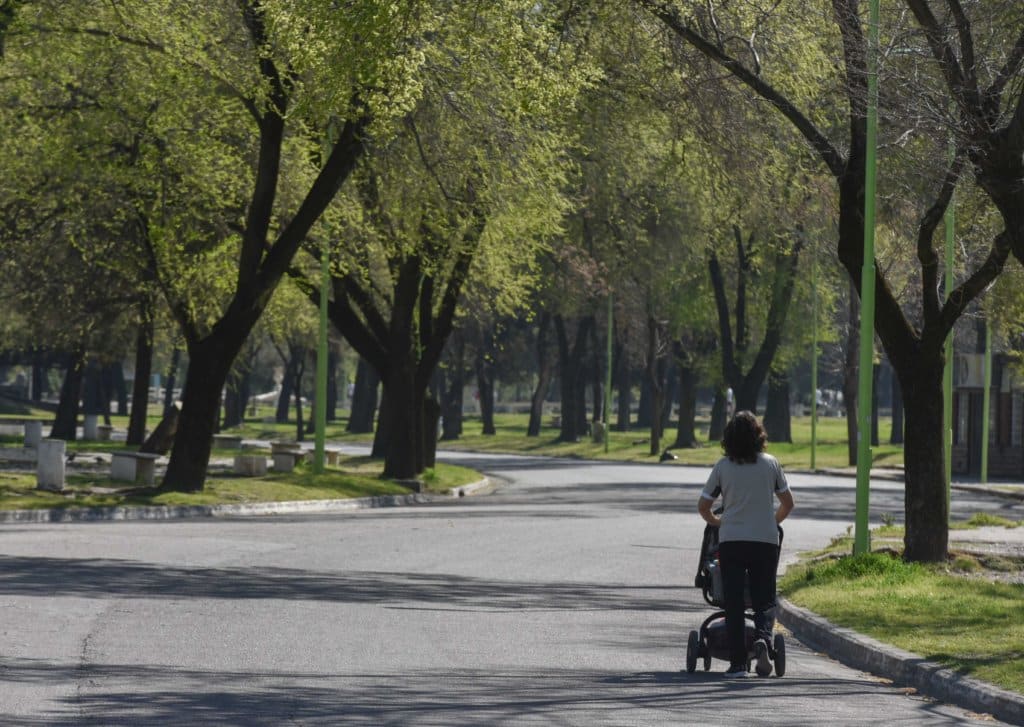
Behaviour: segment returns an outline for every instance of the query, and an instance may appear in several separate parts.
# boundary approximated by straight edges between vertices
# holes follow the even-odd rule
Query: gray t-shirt
[[[775,493],[788,491],[789,487],[781,467],[774,456],[759,452],[756,462],[739,464],[725,457],[716,463],[702,492],[702,497],[713,501],[721,494],[723,509],[721,516],[722,524],[719,531],[719,541],[754,541],[779,545],[777,525],[774,518],[775,506]]]

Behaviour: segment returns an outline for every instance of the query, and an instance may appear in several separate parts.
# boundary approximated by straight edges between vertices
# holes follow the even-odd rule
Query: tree
[[[432,459],[436,440],[432,433],[441,407],[426,394],[454,324],[460,299],[474,286],[489,293],[478,297],[499,311],[519,304],[534,277],[534,253],[543,240],[557,230],[565,206],[561,194],[564,143],[559,120],[571,106],[577,80],[563,80],[564,61],[557,52],[557,34],[543,8],[510,2],[470,8],[451,6],[426,53],[422,98],[407,113],[394,139],[371,138],[356,182],[338,205],[332,297],[327,306],[332,323],[379,374],[383,390],[377,439],[384,451],[384,475],[401,479],[416,477]]]
[[[158,205],[139,205],[134,212],[157,282],[182,330],[190,360],[179,427],[163,487],[195,491],[203,486],[221,390],[236,356],[300,246],[362,154],[364,133],[372,118],[381,131],[413,101],[416,87],[412,80],[421,61],[420,43],[435,16],[416,3],[357,2],[339,14],[331,1],[306,0],[284,6],[248,0],[240,3],[123,3],[115,13],[82,0],[41,29],[37,22],[29,28],[47,37],[89,39],[120,60],[122,77],[139,96],[134,108],[147,109],[150,119],[138,146],[152,169],[178,164],[178,173],[195,185],[157,187]],[[196,187],[221,191],[208,211],[182,195]],[[322,137],[329,124],[335,126],[334,143],[322,151]]]
[[[277,290],[259,326],[265,330],[283,366],[283,374],[276,418],[278,422],[288,421],[289,398],[294,398],[296,419],[296,441],[303,441],[306,433],[312,426],[307,427],[303,414],[304,387],[303,382],[316,338],[317,324],[316,310],[310,305],[307,297],[294,281],[286,280]]]
[[[1021,85],[1014,82],[1024,61],[1024,32],[1014,36],[1024,10],[1019,4],[998,2],[966,6],[951,0],[938,13],[927,0],[905,0],[904,5],[917,25],[887,29],[896,46],[907,50],[883,64],[881,86],[911,65],[914,72],[896,76],[902,85],[885,110],[889,133],[897,140],[904,133],[914,138],[930,159],[946,160],[951,136],[956,152],[940,172],[928,163],[934,192],[920,214],[916,236],[906,236],[920,264],[920,320],[911,319],[899,303],[880,265],[876,264],[876,313],[874,326],[899,377],[906,404],[905,481],[905,558],[914,561],[941,561],[947,556],[948,510],[944,492],[941,393],[944,341],[962,312],[998,277],[1010,252],[1024,260],[1024,188],[1018,183],[1024,174],[1024,96]],[[858,0],[833,0],[832,32],[806,44],[791,42],[794,33],[825,29],[824,21],[811,12],[744,16],[714,3],[672,3],[641,0],[636,2],[678,37],[781,113],[802,135],[837,182],[839,215],[837,251],[859,291],[863,266],[865,164],[867,123],[867,38]],[[939,295],[939,260],[933,237],[967,164],[971,165],[976,180],[1000,214],[1004,224],[978,266],[967,272],[943,302]],[[786,68],[770,74],[762,65],[763,49],[737,41],[741,38],[777,39],[784,25],[789,48],[799,48],[804,57],[786,56]],[[835,76],[822,78],[811,60],[842,57]],[[811,112],[812,98],[831,95],[831,114]],[[849,108],[844,130],[837,122],[841,103]],[[901,113],[910,98],[922,100],[908,116]],[[834,140],[841,129],[846,135],[846,150]],[[781,45],[771,45],[772,57],[781,56]],[[938,107],[929,103],[935,98],[945,99]]]

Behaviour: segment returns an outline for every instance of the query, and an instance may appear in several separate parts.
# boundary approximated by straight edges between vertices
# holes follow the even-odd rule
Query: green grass
[[[111,481],[104,473],[68,475],[66,490],[60,494],[36,489],[35,475],[0,469],[0,510],[138,505],[203,505],[355,498],[411,492],[410,488],[380,477],[381,461],[362,457],[343,459],[337,467],[327,467],[324,473],[315,475],[307,465],[299,465],[293,473],[269,474],[264,477],[245,477],[214,473],[207,479],[203,491],[195,493],[164,492],[157,489],[141,489],[126,483]],[[478,481],[482,476],[472,469],[448,464],[440,464],[427,472],[423,478],[429,492],[443,492]]]
[[[276,476],[264,479],[211,476],[202,493],[183,495],[169,493],[89,494],[87,489],[117,487],[117,483],[98,477],[70,476],[67,494],[48,494],[34,489],[34,478],[16,484],[10,475],[0,475],[0,509],[107,505],[275,501],[379,494],[381,462],[366,461],[353,473],[350,458],[334,476],[338,483],[299,481],[300,472],[283,481]],[[550,426],[550,419],[538,437],[526,437],[528,414],[498,414],[495,420],[497,435],[483,436],[479,417],[467,416],[460,440],[440,443],[439,447],[451,449],[639,462],[655,462],[659,456],[650,454],[649,431],[610,432],[608,453],[603,445],[586,438],[570,443],[557,442],[558,430]],[[845,419],[819,419],[817,461],[818,467],[845,467],[847,460]],[[279,423],[272,421],[273,408],[263,406],[241,426],[227,431],[247,439],[272,440],[295,440],[295,422]],[[807,418],[793,418],[794,443],[770,443],[769,448],[786,467],[808,467],[810,452],[810,423]],[[421,477],[431,489],[446,490],[480,479],[479,473],[441,464]],[[722,455],[717,443],[698,448],[674,450],[677,464],[711,465]],[[345,418],[328,424],[326,431],[327,442],[369,444],[373,434],[348,434]],[[122,442],[68,441],[68,452],[112,452],[126,448]],[[901,464],[902,449],[885,444],[875,450],[877,464]],[[21,436],[0,437],[0,446],[21,447]],[[123,432],[128,426],[127,416],[111,416],[113,426]],[[214,458],[230,458],[239,450],[218,448],[211,453]],[[159,422],[158,407],[153,407],[147,424],[151,431]],[[346,480],[351,475],[367,478],[373,486]],[[670,445],[675,433],[671,428],[658,451]],[[21,411],[0,416],[17,421],[27,415]],[[52,414],[39,410],[27,414],[52,419]],[[697,421],[706,440],[707,421]]]
[[[641,429],[625,432],[610,431],[607,454],[603,443],[594,443],[588,438],[569,443],[557,442],[559,431],[550,425],[550,418],[546,418],[539,437],[526,437],[528,416],[524,414],[497,414],[495,418],[496,435],[483,435],[479,418],[471,415],[464,420],[462,436],[458,440],[439,443],[445,449],[466,450],[641,462],[656,462],[660,453],[674,442],[675,429],[670,427],[663,438],[657,455],[650,455],[649,431]],[[848,455],[845,419],[819,418],[817,429],[816,466],[820,468],[848,467]],[[769,442],[768,451],[775,455],[785,467],[808,467],[810,463],[811,438],[809,417],[793,417],[792,422],[793,443]],[[677,464],[711,465],[722,456],[719,444],[707,442],[708,421],[698,419],[698,436],[706,445],[695,449],[673,449]],[[873,450],[875,466],[903,466],[903,449],[897,445],[881,444]],[[889,423],[883,420],[879,426],[883,433],[888,431]]]
[[[951,529],[967,529],[988,526],[1011,528],[1016,528],[1024,525],[1024,521],[1014,521],[1004,517],[987,513],[975,513],[968,520],[961,522],[951,523]]]
[[[1024,621],[1020,617],[1024,603],[1024,586],[991,582],[961,574],[977,573],[982,567],[975,559],[959,555],[948,566],[928,566],[906,563],[890,554],[877,553],[826,559],[789,566],[778,588],[791,601],[838,624],[907,650],[970,676],[1024,694]],[[1009,562],[1008,568],[1020,567]]]
[[[638,462],[656,462],[662,451],[672,446],[675,435],[674,424],[668,428],[655,455],[650,454],[649,430],[639,428],[626,432],[610,431],[607,453],[603,443],[595,443],[587,436],[576,442],[558,442],[558,428],[551,426],[551,417],[545,417],[540,436],[527,438],[528,414],[495,414],[496,435],[483,435],[479,416],[467,415],[463,423],[463,434],[458,440],[441,442],[439,446],[446,449]],[[819,468],[844,468],[849,466],[845,418],[818,418],[815,465]],[[807,468],[810,464],[811,435],[809,417],[793,417],[792,422],[793,443],[769,442],[768,451],[775,455],[785,467]],[[295,440],[296,422],[278,423],[273,421],[273,407],[262,406],[241,425],[224,432],[250,439]],[[706,418],[697,418],[698,438],[705,446],[693,449],[673,449],[676,464],[711,466],[722,454],[717,442],[707,442],[708,422]],[[325,434],[327,441],[349,443],[371,443],[373,434],[350,434],[344,430],[348,421],[343,418],[327,424]],[[902,467],[903,451],[901,446],[883,443],[873,449],[874,465],[882,467]],[[116,443],[84,442],[68,442],[69,451],[109,451],[123,446]],[[124,431],[127,427],[127,417],[112,416],[111,421],[115,428]],[[151,431],[159,421],[158,407],[153,406],[147,425]],[[20,446],[21,437],[0,438],[0,446]],[[890,427],[890,422],[884,418],[879,422],[884,441]],[[39,418],[52,418],[52,414],[39,410]],[[312,439],[313,434],[307,431],[306,440]],[[24,417],[12,415],[12,419],[17,420]],[[222,457],[228,453],[216,452]]]

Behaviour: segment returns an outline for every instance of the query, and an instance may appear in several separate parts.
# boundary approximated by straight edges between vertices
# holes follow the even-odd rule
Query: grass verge
[[[167,492],[151,488],[139,488],[126,483],[111,481],[105,473],[68,475],[65,492],[55,493],[36,489],[35,475],[0,469],[0,510],[113,506],[204,505],[337,499],[406,494],[412,492],[410,488],[380,477],[380,461],[362,457],[342,458],[338,467],[327,467],[324,473],[315,475],[307,465],[301,464],[292,473],[270,474],[264,477],[241,477],[214,471],[208,478],[202,491],[194,493]],[[424,473],[423,480],[429,492],[440,493],[478,481],[482,476],[473,469],[447,464],[439,465]]]
[[[610,431],[607,452],[604,443],[596,443],[586,436],[575,442],[558,442],[558,430],[546,422],[538,437],[527,437],[528,414],[495,414],[496,435],[483,435],[479,417],[467,416],[464,421],[462,434],[458,440],[441,442],[439,446],[444,449],[566,457],[585,459],[626,461],[650,463],[657,462],[661,453],[668,447],[677,458],[676,464],[711,466],[721,457],[721,449],[717,442],[707,442],[708,420],[698,418],[699,435],[704,447],[672,449],[676,430],[669,428],[656,454],[651,454],[648,429],[637,429],[625,432]],[[818,419],[815,463],[818,468],[844,468],[848,466],[846,419]],[[810,463],[811,441],[809,417],[792,417],[792,443],[769,442],[768,451],[777,457],[784,467],[807,468]],[[874,466],[885,467],[902,466],[903,451],[900,445],[883,444],[873,449]],[[883,422],[881,429],[886,432],[887,425]]]
[[[604,443],[596,443],[586,436],[575,442],[558,441],[559,431],[547,417],[538,437],[527,437],[528,413],[503,413],[495,415],[496,435],[483,435],[480,416],[468,415],[463,420],[463,432],[458,440],[438,443],[444,449],[651,463],[657,462],[661,453],[668,448],[678,457],[674,464],[711,466],[722,456],[718,442],[709,442],[707,436],[709,422],[706,417],[696,419],[698,437],[703,447],[673,449],[675,429],[669,426],[655,455],[650,452],[649,429],[635,428],[625,432],[610,431],[607,452]],[[848,466],[846,419],[820,417],[818,421],[815,460],[817,468],[844,468]],[[786,467],[807,468],[810,463],[811,441],[809,417],[793,417],[791,421],[793,443],[769,442],[769,450]],[[295,440],[297,433],[295,421],[275,423],[270,408],[262,407],[239,427],[232,428],[229,432],[252,440]],[[346,431],[347,419],[328,422],[324,435],[329,442],[369,444],[373,439],[373,434],[351,434]],[[884,443],[872,449],[874,466],[887,467],[902,466],[903,447]],[[123,442],[68,442],[68,451],[102,451],[123,448]],[[0,436],[0,446],[20,446],[23,438],[19,435]],[[111,416],[111,424],[120,431],[127,429],[127,416]],[[884,416],[880,422],[880,429],[884,434],[892,426]],[[154,429],[161,417],[151,414],[148,429]],[[21,421],[22,417],[9,415],[10,421]],[[42,411],[39,416],[53,416]],[[6,418],[0,413],[0,423]],[[305,432],[307,439],[313,435]]]
[[[961,673],[1024,695],[1024,621],[1020,617],[1024,603],[1024,585],[996,582],[966,575],[977,570],[977,560],[953,553],[949,565],[925,565],[902,562],[898,552],[889,551],[807,561],[789,567],[779,583],[779,590],[790,601],[812,611],[835,623],[917,654]]]

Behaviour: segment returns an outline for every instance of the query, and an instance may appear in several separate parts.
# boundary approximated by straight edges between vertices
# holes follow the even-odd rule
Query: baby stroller
[[[725,621],[724,600],[724,592],[718,553],[718,528],[707,524],[704,532],[697,575],[695,579],[695,587],[700,588],[707,603],[718,609],[705,619],[699,630],[690,631],[687,644],[686,671],[693,674],[699,659],[703,660],[704,671],[710,670],[712,657],[728,661],[730,657]],[[782,677],[786,669],[786,654],[784,636],[777,632],[768,646],[768,655],[773,664],[776,676]],[[747,651],[747,671],[755,657],[754,651],[755,631],[753,613],[750,609],[751,604],[749,592],[745,593],[747,610],[745,614],[746,623],[745,636]],[[779,526],[779,543],[781,548],[783,532]]]

